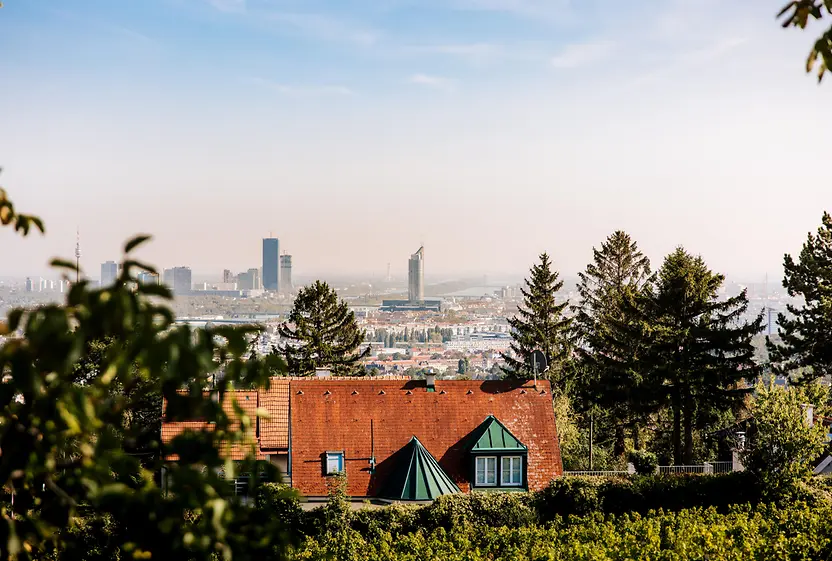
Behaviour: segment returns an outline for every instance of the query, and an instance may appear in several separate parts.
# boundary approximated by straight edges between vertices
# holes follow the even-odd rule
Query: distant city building
[[[146,272],[142,272],[138,274],[138,282],[143,285],[160,284],[160,279],[159,275],[155,273]]]
[[[278,291],[280,287],[279,284],[279,240],[276,238],[263,238],[262,265],[262,285],[264,290],[269,291]]]
[[[408,271],[408,300],[412,303],[420,302],[424,300],[424,248],[420,246],[419,250],[410,257]]]
[[[237,278],[237,289],[242,290],[258,290],[261,288],[259,268],[252,268],[245,272],[239,274]]]
[[[100,286],[108,286],[114,284],[117,277],[119,268],[117,263],[113,261],[108,261],[101,264]]]
[[[224,284],[228,284],[235,283],[235,277],[232,272],[231,270],[225,269],[223,272],[223,277],[222,283]]]
[[[288,293],[293,290],[292,273],[292,255],[282,255],[280,258],[280,287],[282,291]]]
[[[32,279],[27,277],[25,283],[25,291],[28,292],[33,292],[34,286],[33,288],[33,283]]]
[[[189,267],[182,266],[164,270],[163,277],[163,283],[173,291],[174,295],[189,295],[192,291],[192,273]]]

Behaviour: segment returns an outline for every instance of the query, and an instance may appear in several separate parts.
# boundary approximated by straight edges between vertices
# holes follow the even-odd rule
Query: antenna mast
[[[80,280],[80,259],[81,255],[80,244],[80,231],[78,227],[76,230],[76,246],[75,250],[76,262],[76,285]]]

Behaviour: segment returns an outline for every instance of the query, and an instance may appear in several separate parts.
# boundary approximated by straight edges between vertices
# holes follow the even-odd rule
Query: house
[[[259,419],[254,430],[258,457],[279,466],[292,486],[312,502],[326,498],[328,483],[337,473],[346,475],[347,494],[357,501],[368,499],[375,502],[430,501],[443,494],[541,489],[562,472],[550,383],[515,380],[483,381],[435,380],[430,375],[426,380],[378,378],[305,378],[273,379],[270,389],[257,392],[235,392],[235,398],[254,398],[254,409],[261,406],[269,411],[271,419]],[[163,442],[185,429],[182,423],[163,423]]]

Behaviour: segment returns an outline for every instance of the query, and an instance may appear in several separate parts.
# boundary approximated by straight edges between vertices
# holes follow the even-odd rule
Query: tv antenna
[[[538,373],[545,373],[548,369],[548,363],[545,354],[540,350],[534,350],[531,355],[532,369],[534,380],[534,386],[537,390],[537,377]]]

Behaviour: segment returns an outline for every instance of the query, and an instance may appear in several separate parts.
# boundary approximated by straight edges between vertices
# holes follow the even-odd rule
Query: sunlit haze
[[[830,91],[804,72],[804,60],[818,29],[783,31],[774,18],[784,0],[682,0],[621,2],[609,0],[134,0],[6,0],[0,15],[0,182],[20,211],[40,214],[47,224],[47,236],[18,239],[8,228],[0,232],[0,276],[45,274],[51,256],[72,257],[79,226],[85,269],[97,277],[100,262],[119,258],[124,239],[143,231],[156,236],[140,257],[162,267],[186,265],[203,274],[260,266],[262,237],[276,236],[300,275],[358,274],[406,276],[408,256],[425,244],[425,275],[523,274],[542,251],[550,252],[558,269],[569,275],[586,267],[593,248],[615,229],[626,229],[655,264],[678,243],[703,256],[713,269],[748,281],[779,273],[783,253],[796,251],[831,203],[826,162],[832,141]]]

